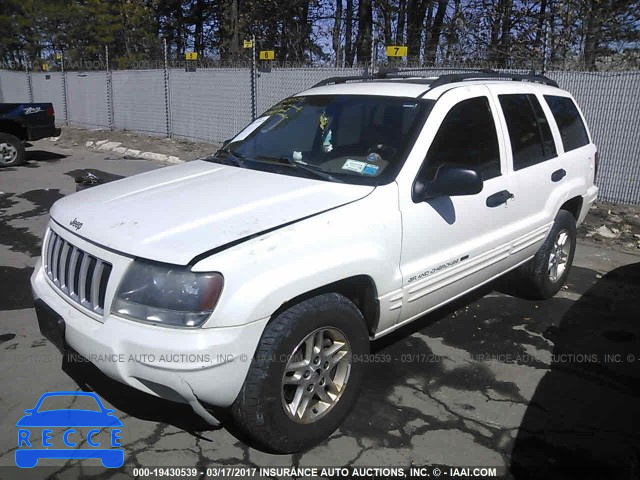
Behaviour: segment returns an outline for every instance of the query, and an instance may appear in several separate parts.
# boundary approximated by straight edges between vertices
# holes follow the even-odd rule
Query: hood
[[[240,168],[203,161],[195,161],[176,166],[162,168],[78,192],[56,202],[51,209],[51,217],[67,230],[102,246],[130,255],[173,264],[185,265],[197,255],[235,241],[362,198],[370,193],[375,187],[330,182]]]

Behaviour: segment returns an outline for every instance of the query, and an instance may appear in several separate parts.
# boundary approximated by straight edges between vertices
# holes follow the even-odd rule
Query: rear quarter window
[[[574,150],[590,143],[584,123],[574,102],[571,98],[566,97],[545,95],[544,97],[553,115],[558,126],[565,151]]]

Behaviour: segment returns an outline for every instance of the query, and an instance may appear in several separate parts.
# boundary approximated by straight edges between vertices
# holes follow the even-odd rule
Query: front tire
[[[231,409],[232,416],[244,433],[268,450],[283,453],[288,453],[305,450],[327,438],[343,421],[355,403],[364,372],[364,363],[357,358],[370,352],[368,334],[362,314],[352,302],[340,294],[330,293],[308,299],[279,314],[266,326],[242,388]]]
[[[23,142],[17,137],[13,135],[5,133],[0,133],[0,167],[18,166],[24,164],[26,160],[26,154]]]
[[[532,289],[532,296],[541,299],[553,297],[561,288],[565,282],[574,258],[576,242],[576,225],[574,216],[566,210],[560,210],[548,235],[543,244],[533,258],[523,266],[522,271]]]

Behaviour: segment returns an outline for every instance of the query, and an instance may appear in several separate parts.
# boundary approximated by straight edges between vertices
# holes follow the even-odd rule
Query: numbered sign
[[[259,56],[260,60],[274,60],[275,58],[275,51],[273,50],[264,50],[259,52]]]
[[[253,47],[253,42],[250,40],[244,40],[243,44],[243,48],[248,49]]]
[[[386,55],[389,57],[406,57],[408,53],[408,47],[406,46],[387,46],[386,49]]]
[[[185,55],[186,60],[197,60],[198,56],[199,55],[195,52],[186,52]]]

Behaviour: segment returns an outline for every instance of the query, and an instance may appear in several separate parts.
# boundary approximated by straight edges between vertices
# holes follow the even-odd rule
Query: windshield
[[[218,156],[230,155],[238,159],[237,164],[247,168],[265,168],[254,163],[264,163],[281,164],[275,172],[307,176],[320,171],[321,179],[373,185],[388,183],[395,178],[412,146],[433,102],[421,99],[363,95],[317,95],[288,98],[271,108],[241,132],[219,152]]]

